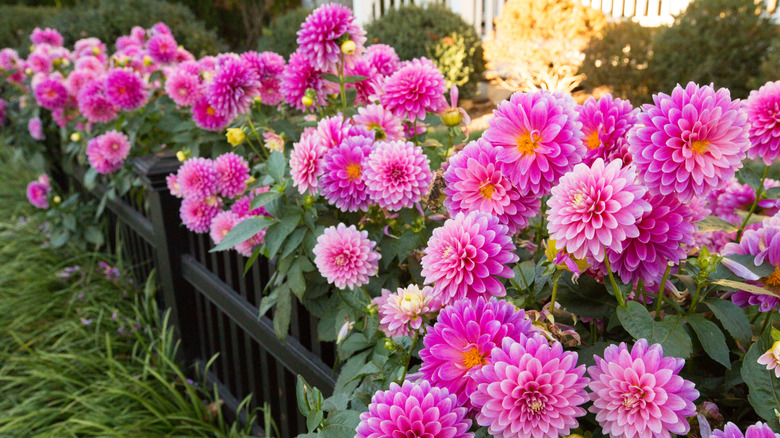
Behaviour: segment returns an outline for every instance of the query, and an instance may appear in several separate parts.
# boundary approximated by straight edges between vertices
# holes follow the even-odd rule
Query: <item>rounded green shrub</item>
[[[403,61],[421,57],[430,57],[445,73],[450,72],[447,79],[451,81],[460,79],[450,73],[459,70],[468,71],[468,80],[462,87],[462,92],[467,96],[473,92],[484,71],[483,51],[480,38],[472,26],[467,23],[458,15],[441,5],[433,4],[427,7],[411,6],[390,10],[384,16],[366,25],[368,44],[382,43],[392,46]],[[447,50],[446,46],[457,44],[462,39],[462,47],[457,50]],[[452,64],[461,62],[461,67]],[[435,58],[438,53],[442,58]]]
[[[263,37],[259,40],[258,49],[262,51],[273,51],[287,58],[297,49],[298,45],[296,41],[298,36],[297,32],[306,18],[311,12],[311,10],[305,9],[295,9],[276,17],[268,27],[263,30]]]
[[[59,9],[52,7],[34,7],[18,5],[12,6],[0,6],[0,48],[4,48],[8,47],[16,49],[23,55],[28,54],[30,43],[29,36],[33,29],[59,13]]]
[[[780,35],[776,35],[772,40],[767,52],[762,60],[759,70],[759,74],[753,78],[750,85],[752,89],[758,89],[767,82],[780,80]]]

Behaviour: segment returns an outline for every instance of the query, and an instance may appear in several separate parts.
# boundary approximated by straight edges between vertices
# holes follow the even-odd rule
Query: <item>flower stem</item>
[[[698,305],[698,301],[702,288],[702,284],[698,284],[690,305],[688,313],[689,315],[694,312],[696,308]]]
[[[415,332],[410,350],[406,358],[402,375],[400,380],[398,383],[402,385],[406,377],[411,359],[419,337],[419,331],[415,329]]]
[[[345,91],[344,72],[344,57],[343,52],[341,56],[341,61],[339,64],[339,69],[338,73],[339,81],[340,93],[342,108],[344,110],[346,110],[347,104]]]
[[[763,335],[764,332],[769,325],[772,318],[772,312],[770,311],[771,312],[766,312],[766,317],[762,326],[759,336]]]
[[[764,170],[759,186],[756,190],[754,202],[752,204],[736,235],[736,239],[738,242],[741,238],[743,232],[754,212],[760,200],[764,187],[764,183],[767,177],[769,169],[769,166],[767,165]]]
[[[661,282],[659,286],[659,290],[656,299],[656,318],[660,318],[661,309],[665,290],[665,285],[673,265],[667,262],[667,267],[662,277]]]
[[[372,298],[365,287],[366,286],[361,286],[361,288],[363,291],[365,295],[368,300],[369,305],[371,305],[372,299]]]
[[[552,313],[555,307],[554,307],[557,295],[559,279],[561,275],[561,271],[556,271],[553,275],[553,287],[550,304],[550,312]]]
[[[262,141],[260,138],[259,134],[254,125],[251,119],[247,113],[246,115],[246,119],[248,123],[253,134],[259,143],[262,150],[263,150],[263,155],[259,152],[248,138],[246,139],[258,157],[263,157],[268,158],[267,154],[265,154],[265,150],[262,146]]]
[[[622,292],[618,286],[614,277],[610,264],[608,254],[605,253],[604,260],[611,286],[613,288],[618,304],[625,308],[626,304],[622,295]]]

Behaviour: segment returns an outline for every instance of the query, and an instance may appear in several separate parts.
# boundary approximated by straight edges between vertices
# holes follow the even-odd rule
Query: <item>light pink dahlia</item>
[[[172,196],[179,198],[183,198],[184,194],[182,193],[181,188],[178,182],[177,174],[169,174],[166,178],[166,184],[168,189]]]
[[[421,148],[410,142],[397,141],[389,142],[384,141],[376,143],[365,164],[363,177],[370,198],[381,207],[392,211],[412,207],[414,203],[419,201],[427,194],[433,179],[428,160]]]
[[[182,202],[180,209],[180,215],[182,222],[187,228],[196,233],[205,233],[209,232],[212,220],[221,212],[221,200],[216,197],[212,197],[205,200],[190,198],[185,198]]]
[[[123,133],[116,131],[109,131],[104,134],[89,140],[86,152],[89,163],[98,173],[105,174],[109,174],[115,172],[121,168],[130,151],[130,143],[128,138]]]
[[[740,106],[740,101],[731,101],[729,89],[721,88],[716,91],[713,86],[699,86],[691,81],[684,89],[679,84],[670,96],[662,93],[653,96],[654,104],[645,104],[637,119],[638,127],[630,132],[628,141],[630,153],[640,176],[651,193],[664,195],[675,194],[685,203],[694,197],[705,197],[711,190],[719,187],[739,169],[749,147],[747,114]]]
[[[504,163],[503,170],[521,194],[534,194],[540,197],[548,194],[561,177],[581,161],[586,149],[582,141],[581,125],[574,104],[565,98],[545,90],[540,90],[531,93],[515,92],[510,99],[499,105],[489,123],[490,127],[484,132],[484,139],[495,147],[501,148],[497,159]]]
[[[471,402],[477,412],[475,419],[480,426],[487,426],[490,435],[501,438],[555,438],[568,435],[579,425],[577,418],[586,415],[586,410],[580,406],[589,400],[585,388],[589,380],[584,377],[585,365],[577,366],[578,355],[574,352],[564,351],[561,343],[556,341],[552,346],[540,335],[536,334],[520,341],[505,337],[501,345],[493,349],[489,362],[474,374],[473,379],[477,387],[470,396]]]
[[[768,371],[772,371],[776,378],[780,378],[780,341],[775,341],[770,349],[765,352],[757,359],[757,363],[761,365],[765,365]]]
[[[371,132],[373,132],[377,141],[381,141],[385,140],[389,141],[404,140],[404,132],[401,119],[397,117],[391,112],[385,109],[381,105],[375,104],[370,104],[366,106],[358,108],[358,114],[354,115],[353,120],[356,126],[360,126]]]
[[[131,111],[139,108],[144,105],[147,98],[146,86],[139,74],[131,70],[127,70],[119,68],[116,68],[109,71],[105,78],[105,94],[116,106],[125,111]]]
[[[205,89],[209,104],[219,113],[226,115],[231,118],[244,113],[250,108],[253,103],[254,98],[260,95],[260,82],[258,74],[246,60],[239,58],[229,58],[219,67]]]
[[[104,83],[100,78],[96,78],[83,85],[79,91],[77,101],[79,110],[90,122],[105,123],[114,119],[117,115],[117,109],[106,96]]]
[[[165,85],[165,90],[167,94],[177,105],[184,106],[191,106],[203,95],[203,88],[200,82],[200,79],[197,73],[193,73],[181,68],[173,71],[166,80]]]
[[[382,290],[382,296],[373,299],[372,304],[378,305],[379,329],[389,337],[411,336],[415,332],[420,332],[426,318],[431,316],[441,308],[438,298],[433,292],[433,288],[425,286],[421,289],[416,285],[411,285],[405,288],[398,288],[395,293],[385,289]]]
[[[427,112],[434,113],[439,113],[448,106],[444,95],[447,89],[445,80],[443,76],[432,62],[424,57],[409,62],[387,79],[384,84],[384,94],[379,98],[383,107],[392,112],[397,116],[413,121],[417,118],[425,119]]]
[[[96,78],[100,74],[88,69],[77,69],[70,73],[65,81],[65,85],[69,95],[73,97],[77,97],[82,87],[88,82]]]
[[[503,167],[498,160],[499,148],[495,148],[483,139],[471,142],[461,151],[452,157],[444,174],[445,185],[444,192],[445,196],[444,205],[451,214],[462,212],[480,211],[491,214],[499,218],[499,222],[507,226],[509,234],[513,235],[528,226],[528,220],[538,214],[542,202],[536,195],[522,195],[510,182],[508,176],[502,172]]]
[[[33,117],[28,122],[28,131],[31,137],[36,140],[40,141],[45,139],[45,136],[43,128],[42,120],[38,117]]]
[[[440,313],[435,324],[427,329],[427,333],[423,339],[424,348],[419,352],[423,362],[419,372],[435,386],[445,388],[458,399],[458,404],[471,409],[469,396],[476,388],[476,383],[472,378],[473,374],[488,363],[494,348],[502,344],[503,339],[508,338],[520,342],[523,337],[532,335],[531,321],[525,317],[525,312],[507,301],[497,300],[492,297],[488,300],[481,296],[475,301],[465,299],[457,301],[445,307]]]
[[[329,149],[323,156],[323,173],[319,182],[319,186],[323,195],[331,205],[334,205],[342,211],[368,211],[370,200],[366,186],[364,176],[365,162],[371,152],[373,140],[362,136],[349,137],[342,145]]]
[[[30,39],[32,44],[36,45],[47,44],[53,46],[62,46],[64,41],[62,35],[55,29],[48,28],[42,29],[37,27],[31,32]]]
[[[333,116],[324,118],[320,120],[313,135],[315,140],[323,150],[329,150],[342,144],[349,135],[351,125],[349,119],[345,119],[343,114],[339,113]]]
[[[722,250],[722,255],[743,255],[747,254],[755,256],[754,261],[754,266],[760,266],[764,263],[768,263],[775,268],[773,273],[766,277],[758,278],[754,277],[746,278],[747,283],[757,285],[771,291],[775,294],[755,294],[745,291],[737,291],[731,297],[732,301],[739,306],[745,308],[751,305],[759,305],[759,310],[763,312],[770,311],[780,306],[780,224],[776,219],[768,218],[763,221],[760,228],[753,230],[748,230],[743,234],[739,243],[728,242]]]
[[[578,120],[582,123],[583,138],[582,140],[587,149],[583,162],[589,166],[598,157],[610,162],[610,155],[614,154],[621,146],[619,140],[624,139],[636,121],[636,115],[639,110],[634,108],[628,100],[614,99],[610,94],[606,94],[597,101],[591,96],[587,101],[577,108],[580,116]]]
[[[322,235],[318,236],[317,243],[313,250],[315,257],[315,263],[320,273],[330,283],[341,289],[347,287],[352,289],[368,283],[369,277],[375,275],[378,271],[378,262],[381,256],[375,249],[376,243],[368,239],[368,233],[364,231],[358,231],[354,224],[348,227],[342,223],[337,226],[332,226],[325,229]]]
[[[246,188],[247,181],[250,177],[249,172],[249,164],[244,158],[232,152],[228,152],[214,159],[213,166],[217,173],[217,179],[216,188],[219,195],[226,198],[233,198],[241,194]]]
[[[236,224],[240,222],[239,217],[231,211],[220,211],[213,219],[210,225],[210,236],[215,245],[219,244],[224,238],[233,228]]]
[[[512,278],[514,274],[509,264],[516,262],[519,258],[514,252],[515,246],[508,234],[508,227],[499,223],[498,218],[489,214],[480,212],[471,212],[467,214],[459,213],[453,218],[446,221],[443,226],[434,230],[425,250],[425,255],[422,259],[422,275],[425,279],[425,284],[434,283],[434,291],[441,296],[443,306],[466,297],[473,300],[481,296],[506,296],[506,288],[496,277]]]
[[[591,379],[589,386],[592,405],[588,410],[595,414],[604,434],[616,438],[643,438],[670,437],[671,433],[685,436],[691,428],[685,418],[697,414],[694,402],[699,395],[692,382],[683,379],[678,374],[685,364],[683,359],[663,356],[663,350],[660,344],[649,346],[645,339],[639,339],[630,351],[625,343],[607,346],[603,358],[595,355],[596,365],[587,368]]]
[[[324,172],[322,157],[325,151],[315,139],[313,131],[309,131],[302,134],[300,141],[293,144],[293,149],[290,155],[290,171],[294,187],[298,188],[301,194],[307,193],[314,196],[318,191],[318,179]]]
[[[366,412],[361,413],[360,422],[357,427],[355,438],[389,438],[412,437],[439,438],[472,438],[475,434],[468,432],[472,421],[466,417],[467,409],[458,406],[454,395],[449,394],[446,389],[433,387],[426,380],[416,384],[405,380],[402,387],[393,381],[387,391],[376,391]]]
[[[47,109],[52,110],[60,108],[66,104],[68,96],[68,91],[62,81],[52,78],[46,78],[39,82],[34,88],[34,94],[37,101],[40,106]]]
[[[780,434],[775,433],[767,423],[757,422],[757,423],[748,427],[744,435],[738,426],[731,422],[727,422],[722,430],[714,430],[711,436],[715,438],[780,438]]]
[[[206,96],[202,96],[196,100],[191,109],[193,120],[200,128],[212,131],[220,131],[226,128],[230,122],[231,117],[227,114],[218,112],[209,102],[208,98]]]
[[[197,199],[201,200],[215,196],[218,191],[218,183],[220,176],[216,169],[213,161],[205,158],[191,158],[184,162],[178,171],[177,176],[178,183],[185,198]]]
[[[393,47],[383,44],[373,44],[367,48],[365,57],[371,66],[375,69],[377,73],[383,76],[389,76],[399,70],[401,66],[400,59]]]
[[[751,159],[761,158],[766,165],[771,165],[780,153],[780,81],[766,83],[757,90],[753,90],[743,105],[748,115],[750,148],[747,153]]]
[[[364,44],[366,40],[366,32],[358,25],[349,8],[335,3],[329,3],[317,8],[306,18],[298,32],[297,42],[301,53],[311,60],[313,66],[322,71],[336,71],[342,59],[349,64],[364,51]],[[343,54],[341,47],[342,41],[350,40],[355,43],[355,50],[350,54]]]
[[[639,231],[636,222],[651,209],[650,204],[642,198],[648,190],[636,182],[636,174],[632,167],[622,167],[622,160],[615,160],[606,165],[599,157],[590,168],[584,164],[578,164],[571,173],[564,175],[557,186],[552,189],[552,197],[548,200],[549,212],[548,230],[552,239],[556,239],[558,247],[563,248],[578,260],[590,255],[598,261],[603,261],[606,247],[619,253],[623,250],[622,242],[629,238],[639,237]]]

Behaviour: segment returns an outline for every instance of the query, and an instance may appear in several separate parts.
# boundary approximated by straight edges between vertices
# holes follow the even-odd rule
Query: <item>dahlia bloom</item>
[[[377,142],[365,163],[363,178],[365,182],[369,197],[381,207],[392,211],[410,207],[416,202],[420,201],[428,191],[433,179],[428,160],[421,148],[410,142],[397,141],[391,142]]]
[[[167,94],[177,105],[184,106],[191,106],[201,97],[203,92],[199,76],[181,68],[173,71],[166,80],[165,85],[165,90]]]
[[[365,50],[366,32],[358,25],[349,8],[335,3],[330,3],[317,8],[306,18],[298,32],[297,44],[301,53],[310,60],[315,68],[322,71],[336,71],[342,58],[347,64],[351,65],[353,59],[357,57]],[[355,44],[355,50],[349,54],[342,53],[340,42],[345,36]]]
[[[351,127],[349,119],[345,119],[341,112],[333,116],[324,118],[320,120],[314,132],[314,139],[323,150],[329,150],[342,144],[348,136]]]
[[[117,115],[117,110],[107,97],[105,93],[105,87],[102,80],[95,79],[88,82],[82,86],[79,92],[77,100],[79,111],[91,122],[104,123],[113,120]]]
[[[212,131],[220,131],[228,126],[230,119],[229,115],[218,112],[209,102],[208,98],[206,96],[202,96],[196,100],[191,109],[193,120],[200,128]]]
[[[250,178],[249,171],[249,164],[244,158],[232,152],[228,152],[217,157],[214,161],[214,168],[218,174],[216,183],[217,193],[221,196],[227,198],[233,198],[241,194],[246,188],[247,182]]]
[[[775,341],[770,349],[760,356],[757,361],[760,365],[765,365],[767,370],[773,371],[776,377],[780,378],[780,341]]]
[[[345,74],[349,76],[362,76],[367,78],[357,82],[346,84],[346,89],[353,88],[356,90],[356,97],[354,103],[356,105],[366,104],[376,100],[376,96],[379,82],[381,78],[371,64],[365,58],[359,58],[354,60],[352,65],[345,69]]]
[[[662,93],[653,96],[654,105],[646,104],[637,118],[638,127],[629,133],[629,149],[640,176],[652,194],[668,195],[674,193],[685,203],[694,197],[706,197],[710,190],[720,187],[727,180],[733,177],[736,170],[742,167],[742,162],[749,147],[747,113],[740,108],[740,102],[731,100],[729,90],[724,88],[716,90],[711,86],[699,86],[691,82],[684,88],[678,85],[670,96]]]
[[[97,59],[100,63],[104,65],[108,58],[106,52],[106,45],[97,38],[90,37],[88,38],[84,38],[79,40],[74,43],[73,57],[77,60],[84,57],[92,57]]]
[[[354,225],[347,227],[342,223],[337,226],[332,226],[325,229],[322,235],[318,236],[317,243],[313,250],[315,257],[315,263],[320,273],[330,283],[341,289],[347,287],[352,289],[368,283],[369,277],[375,275],[378,271],[378,260],[382,257],[375,249],[376,243],[368,239],[367,231],[358,231]]]
[[[446,438],[473,438],[473,433],[468,432],[472,421],[466,417],[467,409],[458,406],[455,397],[445,389],[433,387],[426,380],[416,384],[405,380],[402,387],[393,381],[387,391],[377,391],[373,396],[367,412],[360,413],[360,422],[357,427],[355,438],[427,437]]]
[[[519,341],[509,338],[504,338],[501,345],[493,349],[489,362],[475,373],[473,377],[476,387],[470,398],[474,407],[478,412],[475,417],[477,424],[488,427],[488,432],[493,436],[504,438],[536,437],[555,438],[570,434],[572,429],[578,427],[577,417],[585,415],[586,411],[581,406],[589,399],[585,389],[589,379],[584,377],[585,365],[577,366],[578,353],[568,351],[564,353],[561,342],[554,342],[552,346],[541,335],[537,334]]]
[[[367,211],[370,200],[363,174],[365,166],[365,161],[371,152],[373,141],[365,137],[358,136],[348,138],[342,145],[332,148],[324,154],[322,163],[323,173],[319,181],[319,185],[323,195],[331,205],[334,205],[342,211]]]
[[[525,318],[525,312],[507,301],[479,297],[474,301],[463,299],[446,306],[439,314],[435,324],[427,329],[427,333],[423,339],[424,348],[419,352],[423,362],[419,372],[435,386],[445,388],[458,399],[458,404],[471,409],[469,396],[477,387],[472,378],[473,374],[488,363],[494,348],[500,345],[505,338],[518,341],[532,334],[531,321]]]
[[[264,237],[267,229],[264,229],[259,232],[247,240],[236,245],[234,248],[240,255],[247,257],[251,257],[255,247],[262,244],[264,241]],[[247,218],[239,218],[239,223]]]
[[[40,73],[47,74],[51,72],[53,68],[52,60],[48,54],[44,50],[36,49],[27,57],[26,67],[30,69],[34,73]]]
[[[290,55],[289,61],[283,72],[281,86],[281,93],[284,97],[285,101],[291,106],[302,111],[312,110],[316,107],[321,107],[327,105],[327,94],[336,91],[337,87],[321,78],[321,72],[315,68],[308,57],[297,50],[296,52]],[[314,94],[314,104],[308,108],[302,101],[307,90],[312,90]]]
[[[503,163],[503,170],[521,194],[533,194],[539,197],[548,194],[561,177],[581,161],[586,149],[581,140],[582,136],[581,125],[574,105],[565,98],[544,90],[529,93],[515,92],[508,101],[502,102],[495,111],[483,138],[492,145],[499,148],[498,160]]]
[[[205,158],[192,158],[184,162],[179,169],[177,175],[177,180],[185,198],[189,198],[201,200],[215,196],[218,192],[218,183],[220,176],[216,169],[213,161]]]
[[[395,141],[404,139],[404,133],[401,119],[397,117],[391,112],[385,109],[381,105],[375,104],[370,104],[366,106],[358,108],[358,114],[353,116],[353,121],[356,126],[360,126],[371,132],[373,132],[377,141]]]
[[[582,141],[587,149],[583,162],[589,165],[597,158],[608,160],[609,156],[619,148],[618,140],[625,139],[629,131],[636,121],[636,115],[639,109],[634,109],[629,101],[613,98],[610,94],[606,94],[597,101],[592,97],[576,109],[579,113],[579,120],[582,124],[583,137]]]
[[[685,364],[683,359],[663,356],[662,346],[658,344],[648,346],[646,339],[639,339],[629,351],[625,343],[607,346],[603,358],[594,355],[597,365],[587,368],[591,379],[589,386],[592,405],[588,410],[596,414],[596,419],[602,427],[603,433],[615,438],[632,438],[670,437],[670,432],[681,436],[687,434],[691,428],[685,418],[697,414],[694,402],[699,395],[692,382],[683,379],[678,374]]]
[[[182,201],[180,209],[180,216],[183,224],[191,231],[197,233],[206,233],[210,231],[211,222],[221,210],[221,199],[214,197],[206,200],[191,198],[186,198]]]
[[[47,28],[41,29],[37,27],[31,32],[30,39],[33,45],[37,45],[46,44],[57,47],[63,45],[64,40],[60,33],[55,29]]]
[[[47,109],[52,110],[65,106],[68,96],[68,91],[62,81],[52,78],[46,78],[38,83],[34,88],[34,94],[37,101],[40,106]]]
[[[157,63],[166,64],[173,63],[176,59],[178,49],[178,45],[173,36],[169,33],[159,33],[153,36],[147,41],[146,50],[151,59]]]
[[[501,164],[498,160],[499,149],[492,146],[482,138],[469,143],[464,149],[450,158],[448,167],[443,175],[445,182],[444,193],[446,197],[443,204],[452,215],[461,212],[481,211],[498,217],[500,223],[507,226],[509,234],[513,235],[528,226],[528,220],[538,214],[542,201],[535,195],[523,195],[512,185],[507,176],[503,173]]]
[[[172,196],[179,198],[183,198],[184,194],[182,193],[181,188],[178,182],[177,174],[169,174],[166,178],[166,184],[168,189]]]
[[[416,285],[411,285],[405,288],[398,288],[397,292],[393,293],[386,289],[382,289],[382,296],[373,299],[372,304],[377,304],[379,319],[379,329],[389,337],[411,336],[412,333],[421,331],[424,317],[434,313],[439,310],[440,306],[432,288],[426,286],[421,289]]]
[[[389,76],[399,70],[401,66],[400,59],[393,47],[383,44],[373,44],[367,48],[365,58],[378,74],[384,76]]]
[[[251,202],[258,194],[267,192],[270,190],[270,186],[264,186],[262,187],[256,187],[253,189],[246,195],[236,200],[231,207],[232,212],[238,215],[239,218],[244,218],[248,216],[258,216],[262,215],[267,216],[271,216],[263,206],[250,210],[250,206]]]
[[[489,214],[480,212],[471,212],[467,214],[459,213],[453,218],[446,221],[443,226],[435,229],[427,244],[425,255],[421,260],[422,270],[421,274],[425,279],[425,284],[434,283],[434,292],[441,295],[443,305],[465,298],[474,300],[481,296],[506,296],[506,288],[496,277],[512,278],[514,274],[509,264],[514,263],[520,259],[514,252],[515,246],[508,234],[508,227],[499,223],[498,218]]]
[[[290,171],[294,187],[298,188],[301,194],[307,193],[314,196],[318,190],[318,179],[324,172],[323,162],[322,157],[325,151],[314,138],[314,134],[311,131],[302,135],[300,141],[293,144],[293,149],[290,155]]]
[[[206,93],[210,105],[219,113],[232,118],[247,111],[253,103],[254,98],[260,95],[260,83],[258,74],[247,62],[239,58],[230,58],[218,68],[206,89]]]
[[[766,83],[757,90],[753,90],[743,105],[748,115],[750,148],[747,153],[751,159],[761,158],[766,165],[771,165],[780,153],[780,115],[780,81]]]
[[[65,85],[68,92],[69,96],[77,97],[82,87],[88,82],[98,77],[100,73],[97,73],[91,70],[85,69],[76,69],[69,74],[65,81]]]
[[[116,106],[125,111],[131,111],[139,108],[144,105],[147,95],[143,79],[135,71],[116,68],[108,72],[105,79],[105,94]]]
[[[280,92],[281,82],[281,77],[284,71],[285,65],[285,61],[283,57],[276,53],[268,51],[259,54],[250,51],[242,54],[241,57],[256,72],[259,82],[259,95],[263,104],[274,106],[280,104],[284,97]]]
[[[213,219],[210,225],[210,236],[215,245],[219,244],[223,239],[233,228],[236,224],[240,222],[239,217],[231,211],[220,211]]]
[[[425,119],[427,112],[438,113],[445,109],[447,105],[444,95],[446,91],[446,83],[443,76],[432,62],[426,58],[419,58],[407,63],[384,82],[384,94],[379,98],[383,107],[398,116],[414,122],[415,118]]]
[[[105,174],[113,173],[121,168],[130,151],[131,146],[128,138],[123,133],[112,130],[90,140],[86,152],[90,164],[98,173]]]
[[[30,203],[37,208],[42,209],[47,209],[49,205],[47,197],[51,191],[51,187],[48,183],[48,181],[42,182],[39,177],[39,180],[30,182],[27,186],[26,193],[27,198]]]
[[[744,308],[753,305],[759,305],[759,310],[765,312],[777,308],[780,304],[780,224],[770,218],[764,220],[761,227],[756,230],[749,229],[745,231],[739,243],[727,243],[721,252],[725,256],[737,254],[749,254],[755,256],[754,265],[759,266],[766,262],[772,265],[775,269],[773,273],[766,277],[758,279],[752,278],[746,279],[748,283],[760,286],[772,291],[775,295],[752,294],[746,291],[737,291],[731,297],[732,301],[739,306]]]
[[[37,117],[33,117],[28,122],[28,131],[31,137],[36,140],[40,141],[45,139],[45,135],[43,129],[43,125],[41,119]]]
[[[605,247],[619,253],[623,250],[622,242],[628,238],[640,237],[636,222],[651,209],[650,204],[642,198],[648,190],[636,182],[636,174],[632,167],[622,167],[622,161],[617,160],[605,165],[602,159],[597,159],[590,168],[584,164],[578,164],[571,173],[564,175],[557,186],[552,189],[552,195],[548,202],[549,212],[548,230],[551,238],[556,240],[559,247],[564,248],[576,258],[582,259],[589,255],[600,262],[604,260]]]
[[[757,423],[748,427],[745,434],[742,433],[738,426],[731,422],[727,422],[722,430],[713,430],[711,436],[715,438],[780,438],[780,434],[775,433],[767,423],[757,422]]]

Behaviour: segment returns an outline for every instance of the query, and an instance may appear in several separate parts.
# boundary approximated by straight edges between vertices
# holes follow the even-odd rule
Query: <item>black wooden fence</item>
[[[252,394],[252,407],[268,406],[283,438],[306,432],[305,419],[297,412],[296,383],[298,373],[327,396],[332,393],[336,378],[333,370],[336,349],[332,343],[320,342],[317,335],[317,319],[301,305],[293,306],[290,330],[286,340],[280,341],[275,335],[272,321],[266,316],[259,318],[258,306],[274,265],[273,261],[259,258],[244,277],[245,259],[234,251],[209,253],[213,245],[208,235],[192,233],[182,226],[179,216],[180,200],[169,194],[165,179],[168,174],[176,172],[180,163],[173,155],[160,154],[137,159],[134,165],[143,182],[142,197],[126,196],[108,201],[105,214],[111,231],[116,230],[116,239],[111,238],[113,251],[121,251],[123,259],[130,265],[135,282],[144,283],[154,267],[158,275],[161,305],[171,310],[171,317],[181,341],[183,359],[203,371],[207,361],[215,355],[219,355],[207,374],[208,380],[216,384],[229,412],[235,412],[240,400]],[[83,188],[83,171],[72,167],[67,172],[76,184]],[[93,196],[101,197],[106,188],[98,186],[89,193]]]

